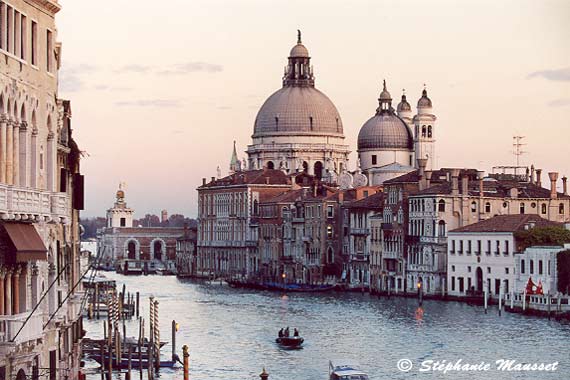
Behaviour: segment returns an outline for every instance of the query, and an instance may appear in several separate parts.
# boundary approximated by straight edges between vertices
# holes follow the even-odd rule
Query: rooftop
[[[545,219],[537,215],[525,214],[517,214],[515,215],[499,215],[489,219],[473,224],[452,230],[450,233],[466,233],[503,232],[511,232],[522,231],[530,228],[541,227],[562,226],[562,224]]]

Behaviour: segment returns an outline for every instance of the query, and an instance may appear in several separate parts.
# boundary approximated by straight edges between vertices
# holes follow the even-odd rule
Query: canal
[[[454,302],[424,301],[422,308],[418,308],[417,300],[397,298],[384,299],[358,294],[283,294],[232,289],[218,284],[198,283],[169,276],[124,276],[105,271],[105,276],[116,279],[119,287],[125,282],[128,291],[141,293],[142,314],[148,325],[148,296],[158,298],[162,340],[170,341],[171,323],[174,318],[181,326],[177,336],[178,354],[182,357],[180,346],[187,344],[190,349],[190,380],[216,379],[225,380],[257,379],[264,365],[270,374],[270,380],[310,380],[327,379],[328,360],[342,359],[358,363],[373,379],[435,379],[439,378],[462,379],[570,379],[570,326],[559,322],[507,313],[499,317],[496,307],[485,314],[482,308]],[[487,362],[492,364],[490,372],[452,372],[445,376],[440,372],[417,372],[420,362],[427,360],[455,362],[460,359],[464,363],[475,364]],[[497,359],[515,360],[522,363],[559,362],[557,371],[548,373],[501,371],[494,369]],[[288,326],[299,328],[306,342],[302,350],[282,350],[274,342],[278,329]],[[84,321],[89,337],[101,337],[102,321]],[[161,370],[160,380],[182,379],[182,369]],[[397,370],[397,362],[402,359],[410,359],[415,367],[407,373]],[[127,322],[128,335],[138,335],[137,321]],[[169,359],[172,348],[168,345],[163,348],[163,358]],[[139,379],[138,373],[133,373],[133,380]],[[92,373],[90,380],[100,378]]]

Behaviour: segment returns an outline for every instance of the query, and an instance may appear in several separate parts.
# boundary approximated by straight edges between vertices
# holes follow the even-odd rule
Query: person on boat
[[[294,331],[294,337],[299,337],[299,332],[297,328],[295,328]]]
[[[278,333],[278,337],[281,338],[285,335],[284,334],[283,328],[281,328]]]
[[[289,337],[290,335],[289,328],[288,326],[285,330],[285,337]]]

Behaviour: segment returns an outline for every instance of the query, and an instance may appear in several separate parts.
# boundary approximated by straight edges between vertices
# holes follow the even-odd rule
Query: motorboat
[[[366,373],[359,369],[357,365],[353,364],[343,363],[339,365],[333,364],[331,360],[329,363],[329,380],[369,380],[369,377]]]
[[[288,348],[301,348],[302,345],[304,341],[303,337],[297,336],[284,337],[286,336],[282,337],[276,338],[276,343],[280,345],[281,346]]]

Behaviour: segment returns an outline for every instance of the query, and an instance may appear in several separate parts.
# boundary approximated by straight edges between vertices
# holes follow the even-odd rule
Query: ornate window
[[[441,212],[445,212],[445,201],[442,199],[438,201],[438,211]]]

